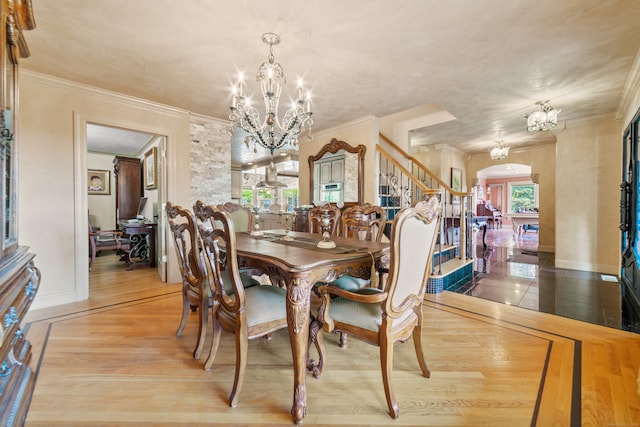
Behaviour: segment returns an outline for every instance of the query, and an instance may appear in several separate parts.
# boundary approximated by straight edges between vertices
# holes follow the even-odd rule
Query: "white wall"
[[[42,272],[42,284],[32,307],[39,308],[81,300],[88,297],[87,239],[86,146],[85,123],[93,122],[167,136],[168,199],[177,203],[189,205],[189,114],[185,111],[30,72],[21,71],[20,81],[19,154],[19,236],[21,244],[29,246],[36,255],[35,262]],[[179,283],[179,273],[174,257],[169,257],[168,282]],[[174,250],[169,241],[168,254]],[[167,232],[159,225],[160,232]]]
[[[113,163],[114,155],[91,153],[87,153],[87,168],[90,169],[104,170],[109,171],[110,185],[110,194],[106,195],[88,195],[88,211],[96,218],[101,230],[110,230],[115,228],[116,221],[115,210],[115,177],[113,173]]]
[[[556,249],[556,267],[600,272],[618,275],[620,267],[620,238],[619,222],[622,143],[622,122],[611,117],[570,123],[558,137],[557,144]]]

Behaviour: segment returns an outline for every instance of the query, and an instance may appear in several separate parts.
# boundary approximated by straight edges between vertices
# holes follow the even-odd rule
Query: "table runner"
[[[368,252],[367,248],[344,245],[338,245],[334,248],[318,248],[317,244],[321,239],[316,239],[297,237],[292,237],[293,240],[283,240],[284,234],[269,233],[265,231],[263,236],[248,235],[250,237],[257,240],[262,240],[298,247],[308,249],[313,249],[336,254],[343,254],[357,252]]]

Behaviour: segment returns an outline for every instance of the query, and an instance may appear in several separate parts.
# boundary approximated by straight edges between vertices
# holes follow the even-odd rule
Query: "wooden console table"
[[[130,270],[134,268],[147,266],[153,268],[156,264],[156,246],[155,239],[157,224],[144,222],[120,222],[119,227],[128,237],[131,242],[131,248],[129,253],[131,264],[126,270]]]

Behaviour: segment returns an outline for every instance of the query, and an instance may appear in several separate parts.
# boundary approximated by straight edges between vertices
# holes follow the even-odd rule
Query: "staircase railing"
[[[442,243],[456,244],[456,227],[460,230],[458,251],[457,256],[464,261],[468,258],[473,258],[472,239],[467,239],[467,230],[470,230],[472,212],[470,211],[471,194],[454,190],[440,178],[434,174],[419,161],[407,153],[389,139],[384,134],[380,133],[380,139],[390,146],[393,153],[377,144],[377,162],[379,174],[378,187],[378,194],[381,206],[387,211],[387,218],[390,222],[401,208],[407,207],[434,194],[439,196],[443,210],[443,216],[439,239],[440,253],[433,267],[437,274],[441,274],[442,254]]]

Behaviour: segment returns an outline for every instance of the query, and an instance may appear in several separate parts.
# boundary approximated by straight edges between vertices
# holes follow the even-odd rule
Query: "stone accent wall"
[[[229,124],[223,121],[192,115],[190,125],[190,168],[191,180],[190,191],[191,207],[198,199],[208,204],[220,204],[231,200],[231,138],[228,132]]]
[[[358,202],[358,158],[357,154],[345,152],[344,183],[343,187],[344,191],[343,200],[349,202]]]

